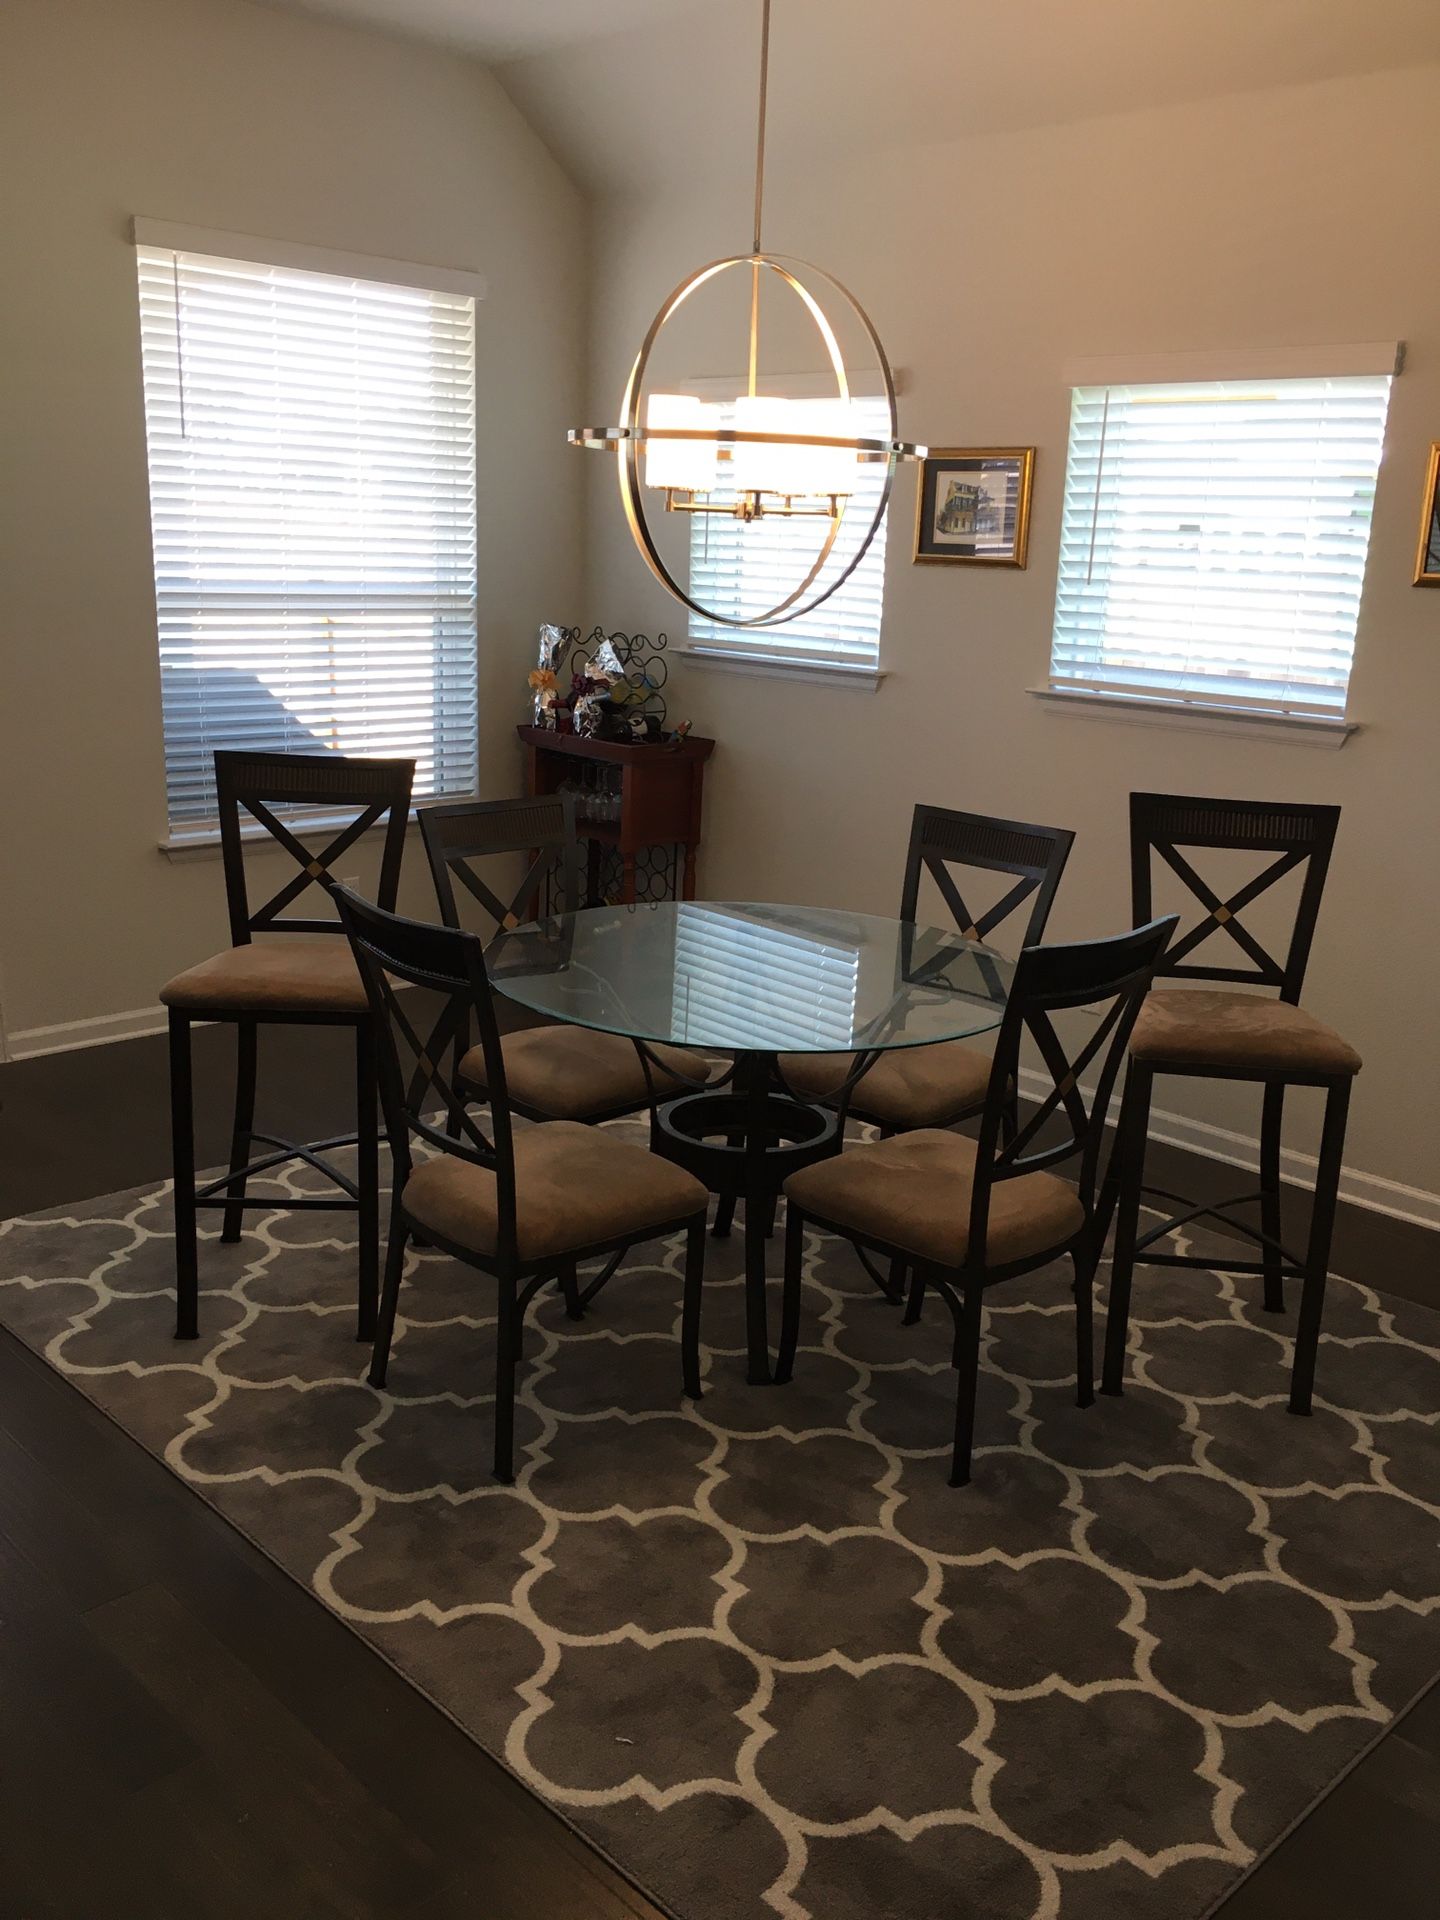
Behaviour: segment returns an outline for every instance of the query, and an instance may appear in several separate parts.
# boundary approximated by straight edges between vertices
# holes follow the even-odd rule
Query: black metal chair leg
[[[1137,1238],[1152,1084],[1151,1072],[1133,1063],[1128,1067],[1120,1119],[1120,1140],[1117,1147],[1116,1234],[1107,1312],[1106,1336],[1101,1391],[1119,1396],[1123,1386],[1135,1244]]]
[[[917,1264],[912,1268],[909,1291],[902,1320],[903,1325],[914,1325],[920,1320],[926,1287],[926,1280],[924,1268]]]
[[[381,1389],[385,1384],[401,1286],[409,1231],[397,1204],[392,1211],[383,1285],[370,1366],[367,1377],[370,1385]]]
[[[173,1189],[176,1261],[176,1338],[191,1339],[198,1337],[198,1255],[195,1198],[195,1162],[193,1128],[193,1091],[189,1015],[175,1008],[169,1012],[169,1055],[171,1095]]]
[[[1096,1262],[1089,1248],[1072,1252],[1076,1328],[1077,1405],[1083,1409],[1094,1403],[1093,1283]]]
[[[732,1229],[736,1205],[736,1193],[718,1195],[711,1235],[716,1238],[727,1238]],[[726,1136],[726,1146],[736,1150],[744,1144],[743,1135],[731,1133]]]
[[[1331,1087],[1327,1097],[1298,1322],[1288,1411],[1301,1416],[1311,1414],[1315,1369],[1341,1171],[1351,1083],[1348,1079]]]
[[[957,1374],[957,1401],[952,1467],[949,1484],[955,1486],[968,1484],[971,1477],[971,1462],[978,1382],[980,1341],[983,1315],[983,1292],[978,1283],[965,1288],[954,1353],[954,1363]]]
[[[495,1479],[507,1484],[514,1482],[513,1445],[515,1378],[519,1357],[519,1318],[514,1277],[502,1277],[498,1280],[493,1471]]]
[[[798,1345],[803,1269],[804,1216],[794,1201],[787,1201],[781,1322],[775,1377],[776,1383],[786,1383],[792,1378],[795,1355]]]
[[[357,1024],[357,1185],[358,1279],[357,1340],[374,1341],[379,1287],[379,1195],[378,1080],[374,1029],[368,1019]]]
[[[585,1309],[580,1297],[576,1262],[572,1260],[560,1263],[558,1278],[566,1306],[567,1317],[573,1321],[582,1321],[585,1316]]]
[[[894,1256],[889,1263],[887,1275],[889,1295],[897,1304],[906,1298],[906,1262],[899,1256]]]
[[[687,1397],[698,1400],[702,1397],[700,1358],[700,1334],[706,1231],[706,1221],[703,1215],[687,1230],[681,1336],[683,1389]]]
[[[1263,1278],[1263,1305],[1267,1312],[1280,1313],[1284,1311],[1284,1299],[1280,1162],[1285,1088],[1282,1082],[1267,1082],[1264,1088],[1260,1140],[1261,1228],[1264,1239],[1261,1252],[1265,1267]]]
[[[235,1099],[229,1165],[232,1178],[242,1172],[251,1156],[251,1133],[254,1122],[258,1050],[258,1024],[247,1018],[237,1023]],[[241,1239],[246,1183],[243,1178],[228,1188],[221,1238],[222,1243],[233,1244]]]

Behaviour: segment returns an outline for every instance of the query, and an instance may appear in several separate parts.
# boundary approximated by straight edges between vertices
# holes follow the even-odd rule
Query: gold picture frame
[[[1413,584],[1417,586],[1440,587],[1440,441],[1431,443],[1425,486]]]
[[[1025,568],[1027,563],[1029,526],[1035,447],[989,447],[981,448],[931,448],[918,469],[914,562]]]

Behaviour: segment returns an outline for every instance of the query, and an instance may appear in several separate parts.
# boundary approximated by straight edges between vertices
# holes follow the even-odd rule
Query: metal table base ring
[[[802,1168],[839,1150],[837,1115],[776,1092],[765,1093],[758,1108],[752,1094],[727,1091],[689,1093],[661,1106],[657,1111],[655,1150],[690,1171],[714,1193],[759,1198],[751,1186],[757,1171],[766,1197],[778,1193],[787,1177]],[[753,1144],[757,1132],[765,1141],[762,1152]]]

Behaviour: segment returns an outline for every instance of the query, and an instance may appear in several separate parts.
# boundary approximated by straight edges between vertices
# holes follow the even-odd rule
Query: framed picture
[[[932,448],[920,467],[914,559],[918,562],[954,562],[1022,568],[1026,565],[1029,517],[1035,448]]]
[[[1423,501],[1414,584],[1440,588],[1440,441],[1431,444]]]

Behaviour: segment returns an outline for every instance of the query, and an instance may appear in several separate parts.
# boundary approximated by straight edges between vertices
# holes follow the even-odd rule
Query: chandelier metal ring
[[[617,428],[573,429],[568,437],[576,445],[613,450],[618,454],[622,504],[632,536],[653,576],[673,595],[698,616],[729,626],[760,627],[785,623],[814,610],[848,579],[863,558],[885,517],[899,460],[917,458],[922,450],[898,439],[898,413],[893,374],[877,331],[861,304],[837,278],[814,264],[792,256],[751,252],[711,262],[680,282],[662,304],[647,330],[628,379],[622,404],[622,424]],[[838,502],[817,557],[794,591],[763,613],[741,621],[703,606],[683,587],[660,554],[644,505],[639,459],[644,442],[650,437],[677,440],[711,438],[722,444],[775,443],[789,439],[853,450],[859,459],[885,463],[886,470],[879,497],[863,539],[838,576],[806,602],[831,555],[844,518],[844,500]],[[770,270],[801,300],[820,334],[842,403],[851,399],[849,378],[834,329],[818,300],[793,269],[813,275],[830,287],[851,309],[875,354],[889,418],[889,437],[769,435],[734,430],[703,434],[696,430],[642,427],[645,378],[657,341],[679,307],[702,286],[724,272],[739,267]]]
[[[799,257],[767,252],[761,243],[772,0],[761,0],[760,68],[756,147],[753,244],[748,252],[713,261],[683,280],[661,305],[645,335],[626,384],[620,426],[571,429],[570,444],[615,453],[622,504],[632,538],[651,573],[672,596],[698,617],[720,626],[761,629],[793,621],[814,611],[848,581],[869,550],[886,516],[899,461],[924,459],[926,448],[900,441],[894,377],[877,330],[855,296],[833,274]],[[772,514],[827,519],[821,550],[797,587],[766,611],[744,618],[705,607],[677,579],[659,551],[644,505],[644,486],[665,492],[666,512],[731,514],[747,524]],[[747,394],[735,397],[734,426],[721,427],[722,411],[689,393],[650,395],[649,422],[643,421],[647,374],[656,342],[678,308],[706,283],[739,266],[751,271]],[[838,390],[830,431],[789,431],[794,421],[808,422],[792,397],[762,395],[757,384],[761,273],[772,273],[802,302],[821,339]],[[849,378],[834,326],[801,275],[813,276],[849,307],[876,358],[888,414],[887,438],[834,431],[853,424]],[[820,586],[855,488],[846,454],[855,465],[884,462],[885,472],[874,511],[856,550],[831,581]],[[723,489],[717,479],[721,459],[731,462],[732,485]],[[641,451],[647,454],[642,485]]]

